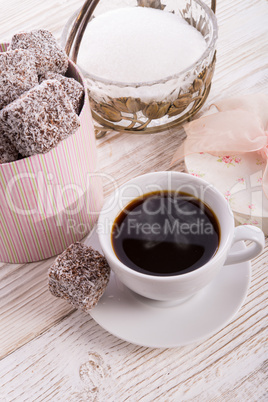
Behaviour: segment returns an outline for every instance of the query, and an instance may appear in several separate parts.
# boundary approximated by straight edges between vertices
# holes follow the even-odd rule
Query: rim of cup
[[[207,270],[211,266],[211,262],[215,264],[219,263],[230,248],[234,234],[234,219],[232,211],[227,201],[221,193],[212,185],[203,179],[183,172],[169,171],[161,171],[157,172],[152,172],[137,176],[134,178],[119,186],[110,196],[104,204],[99,216],[97,227],[97,232],[102,249],[106,257],[107,257],[122,270],[136,277],[164,282],[189,279]],[[112,211],[106,212],[105,211],[111,202],[112,199],[118,200],[118,196],[120,195],[120,191],[130,184],[138,184],[139,181],[143,181],[158,176],[174,176],[188,178],[190,182],[199,184],[199,187],[204,186],[216,199],[218,204],[218,208],[224,207],[226,210],[224,215],[226,219],[229,215],[229,222],[227,222],[228,228],[225,229],[225,233],[222,233],[222,227],[223,225],[213,207],[207,202],[205,202],[212,210],[217,218],[220,230],[220,239],[218,248],[215,254],[203,265],[190,272],[176,275],[160,276],[147,274],[136,271],[122,263],[116,255],[113,249],[111,232],[113,223],[123,208],[127,206],[132,201],[130,200],[121,207],[117,203]],[[103,232],[100,228],[105,226],[105,219],[111,222],[108,230]],[[141,193],[144,194],[150,193],[150,191]],[[134,201],[137,197],[133,197]],[[175,190],[169,189],[172,191],[177,191]],[[170,190],[162,188],[165,190]]]

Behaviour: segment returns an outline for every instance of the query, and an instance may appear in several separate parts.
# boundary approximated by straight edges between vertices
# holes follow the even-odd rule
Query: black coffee
[[[130,268],[142,273],[161,276],[176,275],[186,273],[194,270],[205,264],[217,252],[220,236],[220,232],[217,218],[211,209],[198,199],[186,193],[164,191],[149,193],[132,201],[117,217],[112,228],[112,243],[115,253],[120,261]]]

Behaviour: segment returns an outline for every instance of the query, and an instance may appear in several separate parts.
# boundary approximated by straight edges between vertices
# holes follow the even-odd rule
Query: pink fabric
[[[242,96],[222,100],[214,104],[219,112],[205,116],[184,125],[187,137],[182,146],[178,148],[171,161],[171,165],[185,156],[190,154],[203,152],[218,156],[241,154],[249,152],[258,152],[266,162],[266,166],[263,175],[263,188],[267,197],[268,191],[268,96],[261,94]]]

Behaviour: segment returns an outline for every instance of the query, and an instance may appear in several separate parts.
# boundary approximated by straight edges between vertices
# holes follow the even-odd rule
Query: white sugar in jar
[[[195,63],[205,51],[207,46],[205,39],[199,31],[189,24],[179,15],[155,9],[143,7],[126,7],[109,11],[94,18],[87,26],[80,49],[77,64],[85,71],[102,79],[124,83],[138,83],[159,80],[177,74]]]

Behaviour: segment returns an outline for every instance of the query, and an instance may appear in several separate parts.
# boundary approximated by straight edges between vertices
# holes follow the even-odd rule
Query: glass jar
[[[111,130],[140,133],[153,133],[165,130],[190,119],[203,105],[209,93],[216,60],[216,44],[218,33],[217,21],[215,15],[216,0],[211,2],[212,10],[200,0],[163,0],[163,4],[158,0],[87,0],[81,10],[69,20],[63,32],[62,41],[71,59],[76,62],[78,53],[88,21],[93,17],[116,8],[141,6],[158,8],[165,12],[178,14],[189,24],[198,30],[206,41],[206,49],[196,62],[185,69],[173,75],[155,81],[126,83],[118,81],[112,81],[93,75],[88,71],[82,70],[86,79],[93,118],[96,123],[96,136],[102,136],[106,130]]]

